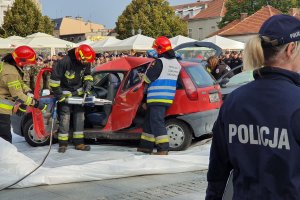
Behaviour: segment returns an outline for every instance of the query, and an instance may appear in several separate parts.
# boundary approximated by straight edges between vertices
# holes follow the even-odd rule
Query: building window
[[[198,30],[198,34],[199,40],[202,40],[203,38],[203,28],[199,28]]]
[[[189,38],[192,38],[192,29],[188,29],[188,34]]]

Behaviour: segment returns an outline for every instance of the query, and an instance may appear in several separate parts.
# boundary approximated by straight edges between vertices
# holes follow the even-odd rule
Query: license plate
[[[209,98],[211,104],[212,103],[220,101],[219,94],[217,93],[212,93],[214,94],[209,94]]]

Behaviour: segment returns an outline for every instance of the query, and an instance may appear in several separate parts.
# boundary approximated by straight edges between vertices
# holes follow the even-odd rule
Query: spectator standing
[[[300,162],[299,158],[300,150],[300,76],[300,20],[295,17],[281,14],[270,17],[262,26],[259,31],[259,35],[249,40],[245,48],[244,61],[245,68],[254,69],[254,76],[255,80],[233,91],[227,98],[221,108],[213,129],[213,136],[210,154],[209,170],[207,176],[208,184],[206,196],[206,200],[221,200],[230,172],[233,174],[233,200],[242,200],[246,199],[257,200],[277,200],[281,199],[294,200],[300,200]]]
[[[232,53],[232,57],[230,61],[230,65],[229,65],[231,69],[234,69],[239,66],[242,65],[243,62],[242,61],[239,57],[239,55],[237,51],[233,51]],[[240,69],[234,70],[234,73],[237,74],[241,72],[242,72],[242,68],[238,68]]]
[[[210,69],[208,71],[213,75],[216,80],[217,80],[222,76],[231,70],[229,66],[227,65],[216,56],[212,56],[208,58],[207,63],[208,61],[208,66],[206,66]],[[233,76],[233,72],[229,73],[227,77],[229,78]]]

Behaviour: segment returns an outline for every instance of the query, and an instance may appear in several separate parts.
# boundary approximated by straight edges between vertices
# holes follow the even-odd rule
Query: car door
[[[129,127],[131,125],[134,118],[139,107],[140,106],[144,96],[144,90],[145,86],[140,74],[145,72],[145,70],[148,64],[146,64],[131,70],[126,76],[120,89],[115,98],[115,99],[111,115],[111,126],[113,131],[118,130]]]
[[[32,114],[33,124],[34,130],[38,139],[40,139],[48,136],[48,133],[46,132],[44,119],[42,111],[37,108],[32,107],[31,106],[29,110]],[[34,98],[37,99],[42,102],[48,104],[48,106],[47,110],[55,105],[53,105],[52,97],[42,98],[41,99],[43,90],[43,88],[41,88],[41,81],[45,72],[51,73],[53,69],[49,68],[42,68],[39,73],[37,77],[37,78],[34,91]]]

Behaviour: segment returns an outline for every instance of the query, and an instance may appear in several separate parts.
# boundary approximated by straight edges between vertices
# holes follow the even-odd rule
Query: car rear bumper
[[[220,109],[214,109],[216,110],[212,110],[203,112],[194,113],[176,117],[186,122],[190,125],[193,130],[195,137],[198,137],[205,134],[211,133],[213,126],[218,116],[219,110]]]

